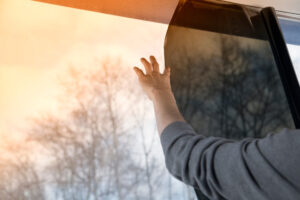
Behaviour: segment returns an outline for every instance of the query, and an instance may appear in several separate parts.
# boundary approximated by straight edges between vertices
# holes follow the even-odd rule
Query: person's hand
[[[168,93],[173,91],[171,91],[170,78],[170,67],[165,67],[165,71],[161,74],[159,70],[159,65],[154,56],[150,56],[150,62],[148,62],[145,58],[141,58],[141,61],[144,66],[146,73],[146,74],[140,69],[138,67],[134,67],[134,71],[135,71],[138,77],[140,84],[144,91],[150,99],[151,100],[153,101],[155,93]]]
[[[159,134],[161,134],[164,128],[168,125],[176,121],[185,121],[181,114],[177,106],[176,101],[171,89],[170,78],[170,67],[166,67],[162,75],[159,70],[159,65],[156,60],[154,56],[150,56],[150,63],[145,58],[141,58],[141,61],[145,68],[146,74],[144,74],[142,70],[136,67],[134,69],[138,77],[140,83],[143,89],[153,103],[155,112],[156,120],[157,125]]]

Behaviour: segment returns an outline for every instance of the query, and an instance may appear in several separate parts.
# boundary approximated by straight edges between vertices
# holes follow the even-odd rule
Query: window
[[[290,56],[292,60],[298,79],[299,79],[300,75],[300,40],[299,36],[300,30],[300,20],[297,14],[293,17],[283,17],[279,18],[279,22],[288,47]]]
[[[132,69],[134,65],[141,66],[140,57],[154,54],[163,67],[163,46],[167,25],[163,24],[86,11],[31,1],[14,1],[6,0],[0,2],[0,91],[1,95],[0,102],[1,153],[0,160],[0,193],[1,199],[120,199],[191,199],[194,194],[193,190],[169,176],[165,166],[151,104],[143,94]]]
[[[247,136],[262,137],[270,131],[275,131],[283,127],[293,127],[292,119],[272,56],[269,44],[263,38],[265,34],[249,35],[247,17],[234,24],[239,26],[223,28],[220,24],[200,29],[196,27],[183,27],[104,14],[32,1],[2,0],[0,4],[0,95],[0,196],[4,199],[76,199],[80,200],[113,199],[166,199],[187,200],[194,199],[194,190],[179,182],[170,176],[166,170],[151,104],[140,88],[132,68],[134,65],[141,66],[138,58],[154,54],[163,67],[165,62],[173,68],[172,83],[181,111],[197,131],[207,130],[204,134],[238,138],[242,138]],[[296,70],[299,75],[299,37],[293,37],[298,41],[288,45]],[[288,30],[290,21],[281,21],[284,33]],[[288,43],[291,36],[285,33]],[[270,102],[275,96],[278,100]]]
[[[173,73],[171,77],[172,86],[179,106],[185,118],[199,133],[209,136],[218,136],[237,139],[248,137],[263,137],[268,133],[278,131],[284,127],[294,128],[293,120],[278,69],[276,65],[263,21],[257,9],[245,8],[227,3],[218,3],[191,1],[182,6],[175,15],[167,32],[165,50],[166,64],[173,67]]]

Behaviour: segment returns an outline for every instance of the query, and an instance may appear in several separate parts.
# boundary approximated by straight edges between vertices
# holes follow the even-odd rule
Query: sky
[[[0,0],[0,123],[0,134],[11,135],[20,127],[25,125],[27,119],[42,111],[53,110],[57,107],[55,99],[58,94],[57,76],[61,75],[68,66],[73,65],[83,70],[93,65],[94,59],[109,56],[121,56],[130,71],[134,65],[140,66],[139,58],[155,55],[163,67],[163,46],[167,25],[145,21],[127,18],[59,6],[27,0]],[[300,47],[289,45],[290,53],[295,65],[296,70],[300,77]]]
[[[140,66],[139,58],[155,55],[160,63],[163,63],[163,46],[164,38],[168,25],[126,18],[59,6],[27,0],[0,0],[0,96],[0,133],[10,134],[25,124],[27,119],[42,111],[53,110],[57,107],[55,99],[58,94],[57,76],[61,75],[68,66],[73,65],[83,69],[88,68],[92,65],[95,58],[100,59],[107,56],[121,56],[130,71],[134,65]]]
[[[102,58],[120,56],[125,67],[132,71],[132,75],[136,76],[132,66],[141,66],[139,58],[153,55],[157,57],[159,63],[163,66],[163,51],[164,39],[167,28],[167,24],[163,24],[133,19],[125,18],[104,14],[59,6],[27,0],[0,0],[0,150],[17,143],[23,143],[26,129],[30,123],[30,119],[44,112],[58,113],[57,97],[60,93],[58,78],[62,78],[70,65],[84,71],[94,67],[95,59],[101,60]],[[34,151],[34,148],[30,147],[27,151],[32,151],[38,155],[38,160],[44,162],[47,158]],[[155,150],[161,152],[156,154],[163,164],[163,157],[159,146]],[[154,124],[154,117],[153,112],[149,123]],[[156,136],[156,142],[160,141]],[[136,86],[139,87],[136,79]]]

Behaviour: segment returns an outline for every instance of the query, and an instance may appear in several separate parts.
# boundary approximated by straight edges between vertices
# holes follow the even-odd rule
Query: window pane
[[[287,45],[291,59],[293,63],[293,64],[298,80],[299,83],[300,73],[300,45],[287,44]]]
[[[0,199],[80,199],[84,200],[109,199],[191,199],[194,191],[170,177],[166,169],[158,135],[156,131],[152,105],[142,92],[133,69],[134,65],[142,67],[139,58],[143,56],[155,55],[163,67],[163,44],[167,25],[74,9],[31,1],[17,1],[5,0],[0,2],[0,128],[1,132],[0,149]]]
[[[201,134],[209,136],[219,136],[238,139],[249,137],[262,137],[271,132],[278,131],[285,127],[294,128],[293,121],[289,107],[269,43],[263,26],[259,26],[261,20],[254,10],[246,10],[239,7],[219,6],[217,4],[201,3],[194,1],[181,9],[173,19],[173,25],[169,27],[166,38],[165,51],[166,64],[172,67],[171,82],[178,104],[186,120]],[[253,26],[252,32],[247,27],[248,23]],[[243,11],[248,17],[250,12],[251,19],[246,17],[242,15]],[[240,18],[234,17],[237,13],[242,13]],[[192,19],[203,14],[203,18]],[[234,26],[240,23],[244,26]],[[208,17],[213,15],[217,17]]]
[[[298,81],[299,83],[300,73],[300,19],[286,18],[281,17],[280,19],[279,17],[279,22],[288,48],[290,56],[294,66],[295,71],[297,75]]]

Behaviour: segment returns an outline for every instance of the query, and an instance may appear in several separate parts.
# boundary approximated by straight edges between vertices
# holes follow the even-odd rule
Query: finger
[[[144,58],[141,58],[141,61],[145,68],[146,72],[146,74],[151,74],[152,72],[152,67],[150,63]]]
[[[150,60],[153,67],[153,71],[155,72],[159,72],[159,66],[158,62],[157,62],[155,57],[154,56],[150,56]]]
[[[145,75],[142,70],[137,67],[134,67],[134,70],[139,78],[143,78]]]
[[[163,75],[170,76],[170,74],[171,68],[169,67],[165,67],[163,74]]]

